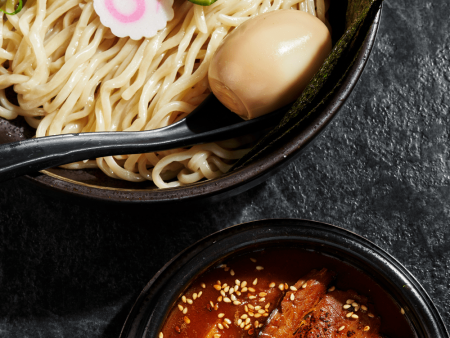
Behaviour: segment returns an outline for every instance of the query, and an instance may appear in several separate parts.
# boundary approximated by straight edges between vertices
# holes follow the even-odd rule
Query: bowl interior
[[[372,243],[357,235],[340,228],[315,222],[294,220],[271,220],[248,223],[230,228],[212,235],[199,242],[184,251],[165,266],[149,283],[142,292],[131,312],[124,326],[121,338],[132,338],[154,336],[158,334],[168,312],[193,280],[211,267],[230,257],[252,251],[274,247],[292,247],[315,251],[341,260],[364,272],[389,294],[398,310],[405,309],[407,318],[417,337],[448,337],[445,327],[435,307],[424,290],[411,274],[399,263],[385,252]]]

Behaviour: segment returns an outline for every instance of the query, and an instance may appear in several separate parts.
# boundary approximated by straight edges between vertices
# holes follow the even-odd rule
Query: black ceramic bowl
[[[56,195],[60,197],[78,197],[99,201],[116,202],[132,204],[176,202],[182,201],[186,206],[186,202],[197,203],[201,201],[211,202],[236,195],[261,183],[278,170],[296,158],[314,138],[318,136],[336,114],[350,94],[357,82],[365,66],[373,46],[380,21],[381,8],[365,40],[361,40],[361,49],[358,57],[350,69],[340,88],[335,92],[327,105],[308,120],[297,134],[285,140],[283,144],[258,160],[240,169],[224,175],[216,179],[200,182],[186,186],[167,189],[157,189],[152,182],[133,183],[110,178],[99,170],[67,170],[60,168],[55,168],[25,177],[26,181],[33,183],[38,189],[51,195]],[[0,119],[0,144],[32,137],[35,132],[22,120],[7,121]],[[341,13],[343,18],[346,13]]]
[[[161,269],[147,285],[141,293],[130,313],[122,330],[121,338],[157,337],[167,314],[184,291],[197,276],[211,267],[232,256],[264,248],[287,246],[316,251],[344,261],[362,271],[370,277],[388,293],[399,308],[403,308],[410,324],[418,337],[431,338],[449,338],[448,333],[442,320],[430,298],[415,278],[394,258],[377,246],[364,238],[341,228],[317,222],[291,219],[275,219],[247,223],[231,227],[211,235],[191,246],[175,257]]]

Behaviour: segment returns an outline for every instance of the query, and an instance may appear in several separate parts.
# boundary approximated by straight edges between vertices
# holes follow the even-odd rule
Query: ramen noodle
[[[188,1],[174,1],[174,18],[153,37],[137,40],[115,37],[108,28],[102,25],[91,0],[28,0],[19,14],[11,16],[1,15],[0,52],[0,116],[6,119],[13,119],[20,115],[36,130],[36,137],[72,133],[104,131],[140,131],[164,127],[182,119],[195,109],[209,94],[207,71],[212,56],[224,37],[237,26],[250,18],[259,14],[281,9],[292,9],[306,11],[325,21],[325,0],[220,0],[209,6],[197,6]],[[100,168],[107,176],[134,182],[151,180],[160,188],[174,187],[220,176],[231,168],[232,164],[249,150],[252,140],[247,137],[227,141],[198,145],[194,147],[149,153],[106,157],[82,161],[62,166],[69,169]],[[4,90],[13,85],[20,106],[15,105],[8,100]],[[5,8],[7,12],[15,11],[9,3]]]

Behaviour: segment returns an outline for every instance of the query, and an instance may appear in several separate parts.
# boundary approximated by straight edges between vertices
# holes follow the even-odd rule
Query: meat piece
[[[312,338],[325,337],[329,338],[336,337],[369,338],[381,338],[379,332],[380,324],[380,319],[374,315],[368,302],[367,298],[359,295],[354,291],[340,291],[336,290],[327,294],[317,305],[313,312],[308,315],[306,320],[299,326],[294,338]],[[346,302],[352,300],[352,305]],[[344,310],[344,306],[349,308]]]
[[[259,335],[263,338],[279,338],[292,337],[297,331],[300,326],[304,323],[306,315],[315,309],[315,308],[325,295],[327,291],[327,287],[334,278],[335,274],[327,269],[323,269],[320,271],[314,270],[300,280],[295,285],[296,291],[291,291],[287,292],[281,303],[280,309],[274,311],[270,317],[268,322]],[[305,283],[307,287],[303,287]]]

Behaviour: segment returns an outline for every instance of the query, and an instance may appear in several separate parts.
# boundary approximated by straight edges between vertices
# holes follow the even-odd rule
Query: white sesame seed
[[[228,285],[229,284],[225,283],[222,285],[222,289],[225,289]]]
[[[245,330],[249,330],[250,329],[252,325],[250,324],[249,324],[245,326],[244,329]]]
[[[221,334],[214,334],[214,338],[220,338],[221,336]]]
[[[257,311],[259,312],[258,313],[262,314],[265,313],[265,310],[261,309]]]
[[[182,310],[184,309],[182,305],[179,304],[178,307],[180,311],[184,311]]]
[[[245,311],[248,312],[248,307],[249,306],[245,305]]]
[[[338,330],[339,332],[345,329],[345,326],[341,326]]]
[[[330,292],[336,291],[335,290],[335,286],[333,286],[327,290]]]
[[[222,318],[226,315],[224,313],[220,313],[219,315],[218,313],[218,318]]]
[[[233,269],[230,270],[230,275],[233,276],[235,275],[235,273]]]
[[[223,322],[223,325],[228,329],[229,329],[229,325],[227,323]]]
[[[307,283],[304,283],[302,286],[303,290],[304,289],[307,287]]]
[[[258,278],[255,278],[252,284],[255,285],[257,285],[258,281]]]
[[[235,292],[239,289],[239,285],[235,285],[234,288]]]
[[[238,326],[242,324],[242,319],[239,319],[237,323]]]
[[[210,303],[210,304],[214,309],[214,304],[211,300]]]
[[[294,286],[290,286],[290,290],[295,291],[297,291],[297,288]]]
[[[269,315],[267,312],[263,314],[264,317],[268,317]]]
[[[234,293],[235,289],[233,288],[231,288],[230,287],[229,292],[230,295]]]
[[[159,338],[163,338],[163,332],[160,332],[159,334]]]
[[[215,309],[217,311],[219,307],[219,306],[217,303],[214,307],[214,311]]]
[[[256,263],[257,260],[253,258],[250,258],[250,260],[255,263]]]
[[[250,309],[254,309],[255,308],[252,304],[248,304],[248,306]]]
[[[218,323],[218,325],[219,329],[223,330],[224,328],[222,324],[220,323]]]
[[[260,325],[259,323],[259,328],[263,327],[263,326],[262,322]]]
[[[223,296],[219,296],[217,299],[218,302],[221,302],[223,300]]]
[[[243,281],[242,283],[241,281],[241,287],[243,288],[247,286],[247,281]]]
[[[275,287],[276,285],[277,284],[273,282],[268,286],[271,288]]]
[[[403,316],[405,314],[405,310],[402,308],[401,307],[401,311],[400,311]]]
[[[191,305],[193,304],[193,300],[191,299],[187,299],[187,303]]]
[[[245,323],[241,323],[239,326],[240,328],[244,328],[245,327]]]
[[[237,279],[236,278],[235,283],[236,285],[240,285],[242,283]]]
[[[245,323],[246,325],[250,323],[251,319],[250,318],[246,318]]]
[[[194,293],[193,296],[193,300],[196,300],[198,296],[197,293]]]
[[[226,295],[224,290],[222,290],[221,289],[220,294],[225,297]]]
[[[198,298],[200,298],[202,294],[202,292],[201,290],[198,294]]]
[[[239,296],[241,296],[241,292],[240,291],[236,291],[236,294]]]
[[[293,292],[290,296],[290,300],[292,301],[296,298],[295,297]]]
[[[369,331],[370,329],[370,327],[369,326],[365,326],[364,329],[364,331]]]
[[[265,308],[268,309],[269,308],[271,304],[269,303],[265,305]]]
[[[282,292],[284,289],[284,284],[280,284],[279,287],[279,288]]]
[[[259,321],[255,321],[254,324],[255,327],[258,327],[259,325]]]
[[[355,307],[354,311],[356,312],[361,308],[358,306],[356,307]]]
[[[232,323],[230,319],[226,318],[224,320],[227,324],[231,324]]]
[[[256,318],[262,317],[261,316],[261,314],[258,313],[253,316]]]
[[[226,286],[223,291],[226,292],[228,292],[230,289],[230,287],[228,286]]]
[[[374,315],[371,313],[370,313],[367,315],[371,318],[374,318]]]
[[[250,297],[249,295],[249,299],[256,299],[256,296],[251,295]]]
[[[231,303],[231,301],[228,297],[224,297],[226,298],[223,298],[223,301],[226,303]]]
[[[221,286],[216,284],[217,285],[212,286],[218,291],[222,290],[221,289]]]
[[[355,300],[349,299],[346,301],[346,304],[352,304],[354,301]]]
[[[186,302],[186,298],[187,300],[186,296],[183,295],[182,298],[182,300],[185,304]]]
[[[243,287],[241,290],[241,292],[247,292],[248,290],[248,288],[247,287]]]
[[[238,300],[237,299],[235,295],[233,293],[231,296],[231,300],[234,301]]]
[[[368,309],[365,305],[361,305],[361,308],[363,311],[367,311]]]
[[[267,293],[263,292],[260,292],[259,295],[260,297],[264,297],[267,296]]]
[[[351,316],[353,319],[357,319],[360,317],[358,315],[354,314]]]
[[[185,315],[184,320],[186,324],[190,324],[190,319],[186,316]]]
[[[354,302],[351,304],[353,307],[357,307],[360,305],[358,303]]]
[[[248,315],[246,314],[244,314],[239,318],[243,319],[247,319],[248,317]]]
[[[205,289],[206,288],[206,284],[205,283],[201,283],[201,287]]]
[[[218,279],[217,284],[221,285],[222,284],[220,280],[219,281]]]
[[[254,315],[254,313],[252,312],[250,312],[248,313],[250,317],[253,317]]]
[[[255,306],[254,308],[256,311],[261,309],[261,306],[257,305],[259,306]]]
[[[343,306],[344,309],[348,309],[352,306],[350,304],[346,304]]]
[[[287,291],[289,289],[289,285],[286,283],[284,283],[284,287]]]
[[[247,289],[251,292],[255,292],[256,290],[254,288],[250,287]]]
[[[260,298],[259,302],[265,302],[265,297],[261,298]]]
[[[241,302],[236,300],[236,301],[233,302],[234,305],[240,305],[241,303]]]
[[[186,314],[188,312],[188,308],[186,306],[183,310],[183,314]]]
[[[257,265],[256,270],[260,271],[264,269],[264,267],[260,266],[258,266]]]
[[[353,312],[350,312],[346,314],[346,317],[349,318],[353,315]]]

